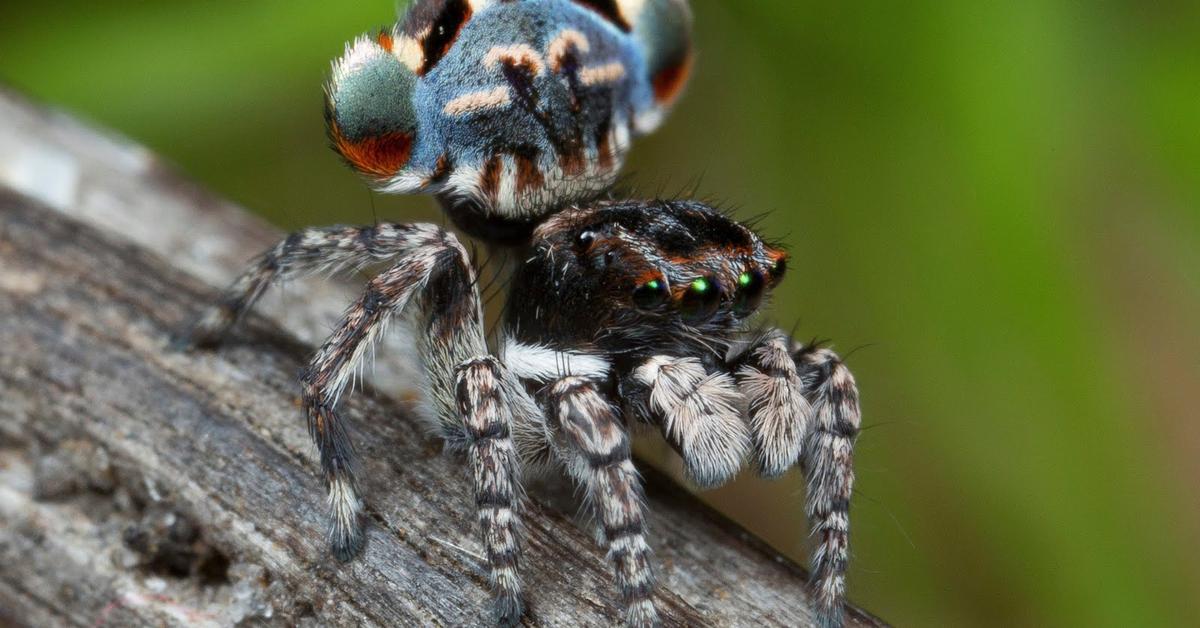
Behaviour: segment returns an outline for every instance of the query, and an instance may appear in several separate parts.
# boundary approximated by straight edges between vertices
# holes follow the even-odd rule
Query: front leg
[[[735,381],[728,373],[707,371],[699,359],[692,357],[676,357],[663,355],[649,358],[623,379],[621,393],[625,404],[631,413],[661,426],[663,435],[682,457],[688,478],[703,488],[724,484],[738,473],[750,448],[750,442],[745,425],[740,415],[741,398]]]
[[[739,384],[749,403],[751,423],[760,469],[765,476],[779,475],[797,461],[803,466],[806,478],[806,513],[819,540],[812,559],[811,581],[819,624],[823,626],[841,626],[845,592],[845,573],[848,561],[849,508],[853,487],[853,444],[860,427],[861,417],[856,384],[853,375],[835,352],[813,345],[807,346],[794,342],[780,331],[766,335],[736,360]]]
[[[813,409],[805,395],[804,383],[800,377],[797,365],[790,352],[790,342],[786,336],[776,332],[763,338],[744,354],[736,371],[737,383],[746,400],[751,437],[754,445],[755,465],[760,475],[771,478],[780,476],[800,461]]]
[[[604,539],[622,600],[628,625],[638,627],[659,626],[659,616],[652,600],[655,582],[651,560],[651,552],[644,535],[643,495],[640,479],[631,459],[630,440],[614,408],[591,381],[581,377],[569,376],[558,380],[549,386],[545,394],[550,435],[572,476],[585,488],[587,501],[602,523]]]

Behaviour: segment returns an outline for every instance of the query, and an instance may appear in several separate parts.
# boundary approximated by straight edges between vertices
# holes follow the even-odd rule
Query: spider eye
[[[769,270],[770,277],[773,283],[779,282],[785,274],[787,269],[787,258],[783,256],[779,256]]]
[[[595,241],[595,233],[589,229],[578,234],[577,239],[577,244],[583,248],[588,248]]]
[[[692,281],[683,295],[680,304],[680,310],[685,319],[697,321],[709,318],[716,310],[720,300],[720,287],[712,277],[701,277]]]
[[[765,283],[762,274],[757,271],[747,271],[740,274],[737,281],[738,285],[734,300],[734,312],[737,316],[742,317],[749,315],[757,309],[761,302]]]
[[[636,288],[633,294],[633,301],[637,308],[644,310],[652,310],[657,308],[667,301],[669,297],[669,290],[665,280],[659,279],[653,279]]]

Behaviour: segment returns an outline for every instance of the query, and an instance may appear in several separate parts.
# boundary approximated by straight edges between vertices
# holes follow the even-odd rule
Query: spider
[[[523,615],[520,526],[523,472],[560,466],[581,486],[598,523],[628,625],[658,625],[651,551],[646,539],[641,482],[631,459],[629,428],[641,423],[656,427],[681,457],[688,477],[702,488],[724,484],[750,460],[762,476],[776,477],[799,464],[807,480],[806,510],[818,541],[811,567],[817,622],[827,626],[841,625],[853,472],[852,447],[861,421],[855,380],[840,358],[827,348],[797,342],[782,331],[752,327],[751,319],[785,274],[787,255],[747,226],[702,203],[684,200],[599,200],[616,176],[632,136],[652,131],[683,86],[691,60],[690,12],[683,0],[418,0],[398,26],[350,44],[326,87],[328,130],[335,149],[378,190],[433,193],[460,229],[490,244],[515,246],[522,253],[512,278],[495,356],[489,350],[475,268],[466,249],[450,231],[426,223],[304,229],[262,254],[188,330],[186,345],[216,345],[273,283],[308,273],[389,264],[350,307],[301,376],[303,411],[319,454],[331,512],[328,536],[334,556],[348,561],[364,548],[363,518],[350,441],[336,406],[350,375],[393,318],[405,318],[417,327],[429,424],[452,450],[464,451],[471,468],[478,517],[499,624],[515,624]]]

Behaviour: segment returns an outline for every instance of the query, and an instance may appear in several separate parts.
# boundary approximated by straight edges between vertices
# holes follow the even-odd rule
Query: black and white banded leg
[[[571,474],[585,489],[587,501],[602,525],[608,557],[613,566],[616,585],[623,601],[627,625],[635,627],[657,626],[660,622],[653,600],[655,580],[651,560],[651,551],[646,541],[641,480],[632,462],[629,436],[614,407],[600,392],[592,381],[582,377],[570,376],[554,381],[546,391],[547,418],[552,437]]]
[[[402,307],[418,287],[409,278],[420,278],[421,286],[434,264],[435,251],[446,249],[446,235],[434,225],[383,224],[370,227],[337,226],[296,231],[256,259],[222,294],[215,305],[204,312],[178,341],[183,346],[216,345],[265,293],[268,288],[282,280],[322,271],[334,271],[399,258],[401,263],[372,280],[362,298],[348,309],[340,326],[322,346],[303,375],[304,409],[311,435],[318,448],[331,508],[330,544],[337,558],[349,559],[361,549],[363,540],[360,521],[358,491],[352,467],[353,451],[343,425],[333,407],[364,352],[384,326],[391,311]]]
[[[489,576],[495,596],[495,606],[498,624],[514,625],[523,615],[523,603],[519,575],[520,541],[518,516],[522,494],[519,479],[520,472],[512,436],[512,406],[505,392],[503,367],[496,358],[489,356],[470,360],[457,368],[457,396],[459,412],[466,430],[468,458],[472,468],[476,503],[482,538],[489,566]]]
[[[660,425],[664,436],[682,457],[688,477],[699,486],[710,487],[726,483],[738,473],[750,449],[750,440],[741,413],[741,394],[733,377],[724,372],[709,373],[699,359],[691,357],[654,356],[638,366],[626,379],[622,392],[626,405],[639,415]]]
[[[395,264],[369,281],[362,296],[348,308],[333,332],[318,350],[301,376],[302,402],[311,434],[317,445],[329,492],[331,515],[330,541],[333,552],[339,559],[348,560],[359,552],[363,540],[359,501],[352,464],[352,450],[336,408],[346,384],[359,367],[365,354],[385,331],[393,316],[401,312],[430,281],[432,277],[445,275],[464,262],[466,253],[452,236],[444,234],[439,243],[429,242],[400,257]]]
[[[353,449],[336,407],[344,388],[368,350],[386,330],[389,322],[415,300],[419,303],[413,319],[424,325],[420,348],[429,372],[429,385],[439,431],[453,444],[466,445],[475,473],[477,501],[500,620],[513,623],[522,610],[520,586],[516,576],[519,525],[514,505],[520,493],[515,470],[517,463],[509,433],[511,416],[499,386],[497,363],[487,356],[481,304],[468,254],[455,237],[435,225],[382,225],[371,227],[338,227],[297,232],[260,257],[224,294],[217,306],[205,313],[191,329],[187,344],[200,345],[219,341],[274,281],[308,272],[349,268],[394,258],[395,264],[369,281],[363,295],[348,308],[339,324],[314,356],[301,378],[304,410],[312,438],[317,446],[329,496],[331,549],[337,558],[347,561],[361,551],[364,540],[359,492],[354,473]]]
[[[783,332],[774,332],[764,337],[739,358],[738,382],[749,403],[751,425],[759,468],[767,476],[778,475],[797,462],[803,467],[806,479],[806,512],[818,542],[812,560],[811,580],[818,622],[821,626],[841,626],[849,543],[849,508],[853,487],[853,446],[861,421],[857,387],[853,376],[836,353],[818,346],[807,346],[791,341]]]
[[[293,233],[251,262],[249,266],[221,295],[215,304],[200,315],[177,341],[180,346],[211,346],[219,343],[265,293],[275,283],[316,273],[349,270],[397,258],[423,246],[436,246],[442,237],[440,229],[433,225],[386,223],[374,226],[338,226],[304,229]]]
[[[750,432],[754,447],[755,466],[763,477],[778,477],[800,461],[813,409],[804,394],[804,386],[791,353],[790,340],[780,332],[773,332],[763,338],[741,358],[741,364],[735,373],[738,385],[747,403]]]

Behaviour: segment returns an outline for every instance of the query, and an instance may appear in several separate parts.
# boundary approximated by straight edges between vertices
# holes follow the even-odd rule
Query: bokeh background
[[[796,262],[769,315],[805,337],[831,338],[848,357],[863,390],[866,427],[858,443],[851,596],[897,625],[1200,625],[1200,405],[1200,2],[1070,1],[855,3],[695,0],[699,64],[689,91],[663,130],[638,144],[629,167],[631,185],[645,193],[692,191],[753,216],[768,211],[761,230],[790,242]],[[398,10],[393,0],[334,3],[315,0],[202,1],[8,2],[0,11],[0,80],[143,141],[207,184],[284,228],[339,222],[441,220],[429,199],[373,197],[327,148],[321,121],[321,82],[346,39],[390,22]],[[787,553],[803,560],[806,551],[799,476],[775,482],[746,479],[703,496]]]

